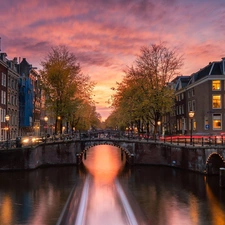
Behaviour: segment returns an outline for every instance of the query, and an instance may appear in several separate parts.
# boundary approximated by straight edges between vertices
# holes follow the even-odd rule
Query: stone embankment
[[[95,145],[110,144],[119,147],[129,160],[127,161],[133,164],[160,165],[176,167],[206,174],[219,174],[221,168],[225,167],[225,146],[192,146],[176,145],[168,143],[158,142],[151,142],[131,140],[114,140],[79,140],[43,143],[39,145],[30,147],[5,150],[0,150],[0,170],[34,169],[41,166],[74,164],[75,165],[80,163],[86,152],[91,147]]]

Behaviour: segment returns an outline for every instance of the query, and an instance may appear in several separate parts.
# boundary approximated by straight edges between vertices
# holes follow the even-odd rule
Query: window
[[[221,130],[222,129],[221,114],[213,114],[213,130]]]
[[[179,109],[179,115],[182,114],[182,106],[180,104]]]
[[[5,91],[1,91],[1,102],[2,104],[6,104],[6,92]]]
[[[188,103],[188,112],[192,110],[192,102],[190,100]]]
[[[197,128],[197,123],[194,119],[193,124],[193,130],[196,130]]]
[[[191,130],[191,122],[192,124],[192,129],[195,130],[197,129],[197,123],[194,118],[193,119],[189,119],[189,130]]]
[[[213,81],[212,82],[212,90],[215,91],[221,90],[221,81],[219,80],[215,80]]]
[[[2,86],[5,86],[6,88],[6,74],[2,73],[2,81],[1,82]]]
[[[194,89],[192,89],[192,96],[196,95],[195,94]]]
[[[212,108],[216,109],[220,109],[221,107],[221,96],[219,95],[213,95],[212,98]]]
[[[195,111],[196,109],[195,104],[195,100],[193,100],[192,103],[192,111]]]
[[[15,89],[14,84],[14,79],[12,79],[11,82],[11,88]]]
[[[181,94],[181,98],[183,101],[184,97],[184,93]]]

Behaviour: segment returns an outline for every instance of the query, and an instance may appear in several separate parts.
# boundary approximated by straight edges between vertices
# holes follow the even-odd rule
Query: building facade
[[[225,135],[225,58],[222,58],[222,60],[217,62],[211,62],[206,66],[197,72],[189,76],[182,76],[177,80],[175,92],[176,99],[175,100],[176,129],[176,133],[184,134],[189,133],[192,127],[193,131],[193,134],[200,135]],[[189,118],[189,112],[194,111],[194,115],[193,119]]]
[[[7,138],[7,125],[5,119],[6,114],[7,116],[7,92],[8,72],[7,57],[6,59],[7,55],[6,53],[0,53],[0,141],[8,139]]]

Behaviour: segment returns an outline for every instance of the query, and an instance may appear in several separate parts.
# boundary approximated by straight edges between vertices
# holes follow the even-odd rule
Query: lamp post
[[[5,117],[6,124],[7,134],[7,150],[9,147],[9,137],[10,139],[9,134],[9,123],[10,117],[11,116],[7,115]]]
[[[56,132],[58,135],[58,131],[60,135],[61,133],[61,116],[57,116],[57,121]]]
[[[193,144],[192,140],[192,136],[193,124],[193,118],[195,113],[193,113],[195,112],[191,110],[190,112],[189,110],[189,114],[188,112],[191,124],[190,135],[190,144],[192,145]]]
[[[47,134],[47,127],[48,117],[46,116],[44,117],[45,125],[45,137]]]
[[[160,138],[160,129],[161,121],[157,121],[158,129],[158,135]]]

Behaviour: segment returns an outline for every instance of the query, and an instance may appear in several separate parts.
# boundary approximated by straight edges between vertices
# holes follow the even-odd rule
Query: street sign
[[[208,131],[209,127],[209,124],[207,124],[206,126],[205,124],[205,129],[207,129]]]

